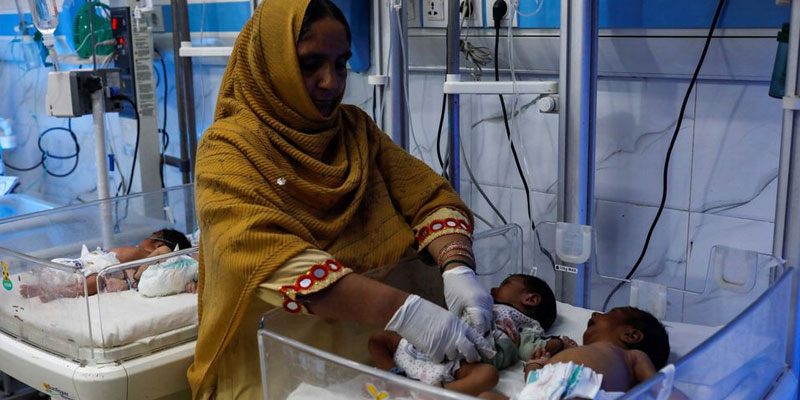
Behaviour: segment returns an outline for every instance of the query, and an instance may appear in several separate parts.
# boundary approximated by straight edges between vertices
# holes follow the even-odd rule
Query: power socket
[[[486,15],[486,26],[489,27],[494,28],[495,26],[493,15],[493,8],[496,1],[505,1],[508,9],[506,13],[501,21],[501,27],[507,27],[510,22],[514,27],[518,26],[517,16],[515,14],[513,21],[509,20],[513,11],[509,2],[512,1],[519,7],[519,0],[484,0]]]
[[[483,2],[478,0],[460,0],[460,10],[462,26],[469,27],[483,27]]]
[[[444,0],[424,0],[421,15],[422,15],[423,27],[440,28],[447,28],[447,2]]]

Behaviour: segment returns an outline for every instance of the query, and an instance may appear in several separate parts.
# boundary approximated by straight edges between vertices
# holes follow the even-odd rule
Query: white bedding
[[[379,380],[359,377],[352,380],[336,384],[327,388],[323,388],[305,383],[301,383],[287,398],[294,400],[306,400],[358,398],[370,398],[365,389],[365,382],[374,382],[380,387]],[[664,322],[670,338],[671,351],[670,363],[686,354],[717,331],[720,327],[708,327],[699,325],[671,322]],[[557,308],[558,316],[554,324],[547,333],[551,335],[564,335],[569,336],[578,342],[582,344],[582,334],[586,327],[593,310],[576,307],[565,303],[558,303]],[[523,363],[519,362],[516,366],[500,371],[500,380],[495,390],[510,397],[524,386],[522,372]],[[404,398],[407,393],[388,393],[389,398]],[[393,391],[381,387],[381,390]]]
[[[7,331],[30,340],[47,347],[48,337],[52,336],[60,340],[66,340],[82,347],[109,348],[129,344],[142,339],[180,328],[196,324],[197,295],[185,293],[165,297],[147,298],[132,290],[89,296],[88,303],[92,334],[90,339],[88,332],[86,298],[63,298],[43,303],[36,297],[24,298],[19,295],[19,287],[17,283],[11,291],[0,290],[0,327]],[[20,281],[12,277],[15,284]]]

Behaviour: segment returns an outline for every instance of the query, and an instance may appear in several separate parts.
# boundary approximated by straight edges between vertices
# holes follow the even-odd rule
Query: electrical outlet
[[[405,2],[407,17],[407,26],[410,28],[418,28],[422,26],[420,16],[418,10],[419,0],[406,0]]]
[[[467,27],[483,27],[483,4],[482,0],[460,0],[460,9],[462,26]]]
[[[514,1],[518,8],[519,0],[485,0],[486,26],[489,27],[494,28],[495,26],[493,15],[493,8],[495,3],[499,1],[505,2],[507,6],[507,10],[501,21],[501,27],[507,27],[510,22],[511,22],[512,26],[518,26],[517,17],[515,14],[513,21],[510,20],[513,11],[511,7],[510,1]]]
[[[424,0],[421,12],[424,27],[443,28],[447,28],[447,9],[445,0]]]

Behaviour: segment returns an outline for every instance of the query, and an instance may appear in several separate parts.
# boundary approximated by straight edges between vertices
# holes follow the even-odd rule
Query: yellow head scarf
[[[215,363],[238,328],[257,286],[288,261],[310,247],[325,250],[356,271],[395,261],[415,242],[411,227],[439,208],[448,206],[470,213],[445,180],[391,142],[363,111],[353,106],[340,105],[326,118],[314,106],[303,84],[296,53],[296,44],[309,0],[265,0],[240,32],[222,82],[214,122],[205,134],[198,147],[195,185],[198,220],[201,228],[199,297],[198,302],[199,324],[195,360],[188,373],[194,394],[213,392]]]

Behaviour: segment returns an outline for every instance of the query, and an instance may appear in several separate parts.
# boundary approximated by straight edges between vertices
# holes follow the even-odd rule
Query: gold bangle
[[[436,257],[437,261],[437,264],[441,264],[441,260],[443,259],[443,255],[452,250],[456,249],[460,249],[471,253],[471,245],[468,245],[461,242],[453,242],[440,249],[438,256]]]
[[[464,257],[474,261],[474,257],[472,253],[465,251],[456,249],[448,252],[444,254],[444,255],[441,259],[440,257],[439,264],[440,264],[451,258],[456,257]]]

